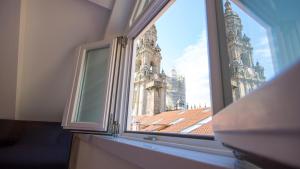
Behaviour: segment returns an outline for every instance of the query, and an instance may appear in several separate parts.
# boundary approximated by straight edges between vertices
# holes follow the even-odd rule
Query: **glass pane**
[[[110,54],[109,47],[105,48],[98,49],[87,51],[86,60],[84,74],[82,80],[81,92],[76,121],[79,122],[99,122],[103,120],[104,116],[104,111],[107,87],[108,75],[108,69]]]
[[[135,52],[133,68],[134,72],[132,76],[130,105],[128,117],[127,129],[131,131],[154,132],[165,133],[212,136],[211,117],[212,117],[210,95],[207,38],[206,16],[204,0],[189,0],[188,4],[186,0],[177,0],[153,25],[149,25],[146,30],[135,39]]]
[[[299,60],[300,56],[300,11],[298,8],[300,4],[300,0],[245,0],[233,1],[227,0],[223,2],[224,8],[224,17],[226,33],[227,46],[229,58],[229,68],[231,72],[231,82],[233,99],[236,100],[246,95],[267,81],[271,79]]]

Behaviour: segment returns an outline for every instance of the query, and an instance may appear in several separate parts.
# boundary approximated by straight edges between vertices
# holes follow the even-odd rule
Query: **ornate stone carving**
[[[255,66],[253,63],[253,49],[250,42],[250,38],[244,34],[242,36],[243,26],[241,20],[238,14],[232,10],[231,3],[227,0],[225,3],[225,11],[224,15],[226,35],[226,39],[227,41],[230,64],[229,64],[231,72],[231,82],[233,94],[233,99],[236,100],[250,92],[256,87],[262,84],[265,80],[264,72],[264,68],[257,62]]]

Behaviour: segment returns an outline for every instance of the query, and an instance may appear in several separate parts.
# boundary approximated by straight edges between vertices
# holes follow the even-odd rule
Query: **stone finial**
[[[228,13],[226,12],[231,12],[232,10],[231,3],[227,0],[226,1],[224,7],[225,5],[225,12]]]

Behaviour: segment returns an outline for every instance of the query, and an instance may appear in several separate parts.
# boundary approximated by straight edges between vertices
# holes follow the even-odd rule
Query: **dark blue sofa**
[[[63,130],[59,123],[55,122],[39,122],[27,121],[5,120],[0,120],[0,168],[3,169],[68,169],[69,158],[71,149],[72,137],[72,133],[67,131]]]

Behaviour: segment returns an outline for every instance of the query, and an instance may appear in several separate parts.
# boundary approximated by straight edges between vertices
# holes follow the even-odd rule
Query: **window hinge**
[[[233,154],[236,158],[240,160],[244,160],[246,156],[244,156],[246,155],[236,150],[233,150]]]
[[[110,117],[109,120],[109,124],[110,124],[109,126],[108,133],[112,135],[113,137],[117,137],[119,133],[119,126],[120,128],[119,122],[112,117]]]
[[[126,36],[117,37],[120,39],[121,46],[124,48],[126,47],[128,39]]]
[[[119,134],[119,128],[120,126],[118,121],[113,121],[112,128],[112,135],[113,137],[117,137]]]

